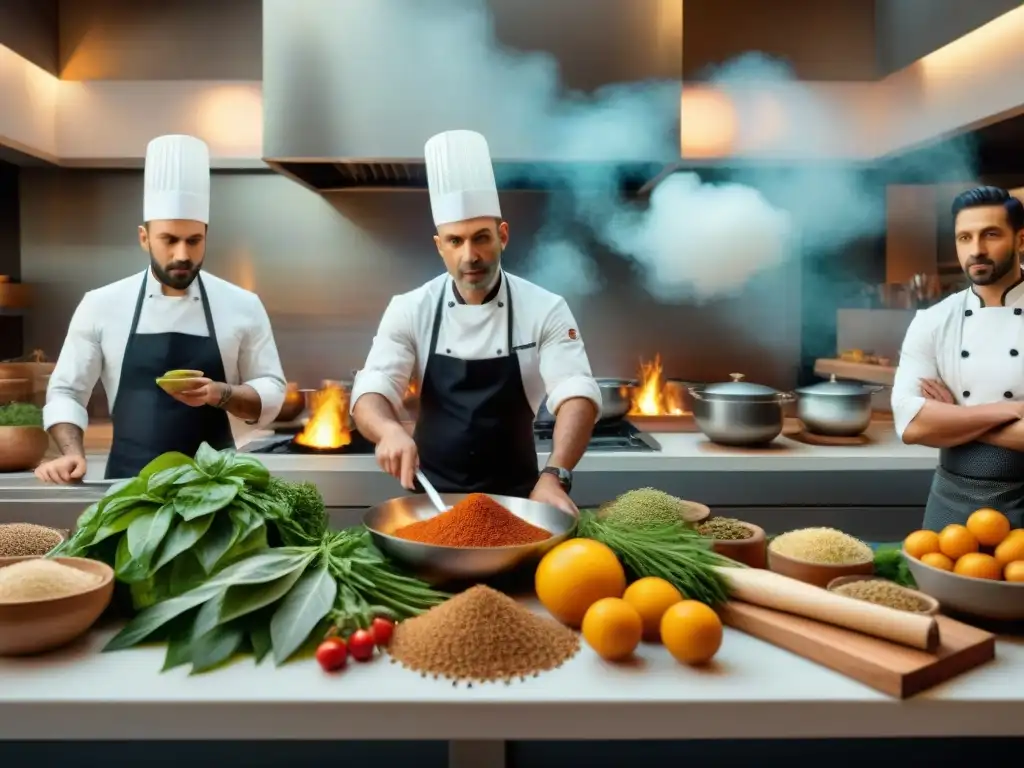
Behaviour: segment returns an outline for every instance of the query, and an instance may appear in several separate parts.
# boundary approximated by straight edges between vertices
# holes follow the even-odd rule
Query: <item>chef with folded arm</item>
[[[994,187],[981,187],[961,193],[952,204],[957,255],[971,286],[916,314],[906,333],[891,395],[895,427],[903,442],[940,448],[940,460],[928,498],[923,528],[937,531],[952,523],[963,524],[973,511],[987,506],[1007,514],[1014,528],[1024,525],[1024,296],[1021,254],[1024,249],[1024,205],[1005,190]]]
[[[267,313],[257,295],[202,271],[206,251],[210,195],[209,150],[201,139],[183,135],[166,135],[149,142],[145,161],[143,223],[138,230],[139,243],[150,259],[145,271],[86,293],[75,311],[48,388],[43,422],[63,454],[38,466],[36,476],[49,483],[68,483],[82,478],[87,470],[82,436],[88,424],[87,405],[97,380],[101,380],[112,407],[113,438],[105,471],[106,478],[133,478],[152,458],[174,450],[193,456],[204,441],[217,450],[235,447],[228,414],[251,424],[263,425],[275,419],[283,404],[286,385]],[[204,374],[189,390],[170,396],[154,380],[173,369],[199,370]]]
[[[557,506],[573,514],[578,511],[569,497],[573,469],[585,451],[601,407],[601,391],[593,377],[581,335],[565,299],[501,269],[501,255],[509,240],[509,227],[502,217],[488,145],[482,134],[457,129],[434,136],[424,145],[430,200],[436,231],[434,241],[447,272],[412,291],[391,298],[364,366],[355,377],[351,399],[354,420],[360,433],[375,443],[378,463],[410,490],[417,489],[414,474],[418,466],[440,492],[481,492],[527,498]],[[548,465],[539,473],[533,427],[535,416],[546,394],[549,410],[555,415],[554,444]],[[412,373],[420,380],[419,417],[411,437],[397,418]]]

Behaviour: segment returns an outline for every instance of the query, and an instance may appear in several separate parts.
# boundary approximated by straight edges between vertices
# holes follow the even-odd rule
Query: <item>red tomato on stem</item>
[[[323,670],[330,672],[339,670],[345,667],[347,661],[348,651],[347,645],[343,639],[336,636],[332,636],[321,642],[317,648],[315,656],[317,661]]]
[[[361,662],[368,661],[373,655],[375,643],[373,634],[366,630],[360,629],[352,633],[348,640],[348,650],[354,659]]]
[[[378,647],[383,647],[388,645],[392,636],[394,628],[394,623],[384,617],[376,617],[371,624],[371,629],[375,642]]]

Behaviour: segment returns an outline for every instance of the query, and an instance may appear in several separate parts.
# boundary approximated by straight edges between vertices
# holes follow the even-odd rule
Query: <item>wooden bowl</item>
[[[26,402],[32,399],[33,391],[33,380],[29,378],[20,378],[16,379],[0,379],[0,406],[12,402]]]
[[[761,527],[741,521],[743,526],[752,531],[752,536],[746,539],[729,540],[725,539],[712,539],[712,547],[715,552],[753,568],[763,569],[767,567],[767,539],[764,531]]]
[[[772,550],[770,545],[767,550],[768,567],[772,571],[800,581],[824,588],[835,579],[844,576],[852,576],[857,575],[874,576],[874,563],[873,559],[858,563],[837,565],[813,563],[790,558]]]
[[[37,601],[16,603],[0,603],[0,656],[17,656],[41,653],[58,648],[78,638],[91,628],[110,604],[114,587],[114,573],[112,568],[104,563],[90,559],[70,557],[56,557],[56,562],[101,576],[100,584],[86,591],[68,596]],[[19,562],[38,558],[28,557],[0,557],[0,568]]]
[[[18,472],[34,469],[40,462],[49,447],[49,436],[41,427],[25,426],[0,426],[0,472]]]
[[[915,597],[927,606],[924,610],[915,612],[917,614],[931,616],[938,614],[940,607],[939,602],[931,596],[917,590],[912,589],[892,583],[897,587],[904,592]],[[837,587],[847,584],[862,581],[874,581],[878,580],[885,581],[883,578],[876,575],[857,575],[853,576],[843,576],[832,580],[827,586],[828,591],[835,591]]]

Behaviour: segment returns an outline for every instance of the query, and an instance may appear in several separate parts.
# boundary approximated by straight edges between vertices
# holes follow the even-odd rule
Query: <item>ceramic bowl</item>
[[[67,644],[81,636],[91,628],[111,602],[114,586],[114,571],[104,563],[90,559],[70,557],[56,557],[56,562],[101,576],[97,585],[87,591],[64,597],[17,603],[0,603],[0,656],[13,656],[43,653]],[[36,558],[28,557],[0,557],[0,569],[18,562]]]
[[[964,576],[930,566],[915,558],[908,556],[904,549],[904,557],[920,591],[937,599],[943,612],[951,612],[982,619],[1001,621],[1024,621],[1024,583],[997,581]]]
[[[924,610],[916,612],[922,615],[926,615],[930,616],[935,615],[939,612],[940,606],[937,600],[931,596],[917,590],[907,588],[899,585],[895,585],[904,592],[909,594],[921,601],[927,606]],[[834,579],[826,586],[829,591],[834,591],[839,587],[851,583],[862,581],[866,581],[885,580],[876,575],[857,575],[855,576],[845,576]]]
[[[201,378],[184,377],[182,378],[169,378],[163,377],[156,379],[156,384],[162,389],[169,394],[176,394],[197,388],[202,380]]]
[[[41,427],[31,426],[0,426],[0,472],[19,472],[34,469],[43,458],[50,445],[49,435]]]
[[[837,577],[858,575],[869,576],[874,576],[874,560],[870,559],[863,562],[842,565],[812,563],[791,558],[774,551],[769,546],[767,552],[768,566],[770,570],[797,580],[824,588]]]
[[[715,552],[753,568],[765,569],[767,565],[767,541],[765,531],[758,526],[741,521],[743,525],[752,532],[752,536],[746,539],[712,539],[712,547]]]

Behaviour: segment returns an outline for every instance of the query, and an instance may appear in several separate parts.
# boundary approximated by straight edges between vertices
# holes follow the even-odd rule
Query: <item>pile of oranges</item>
[[[623,661],[631,657],[642,641],[661,643],[678,662],[690,665],[701,665],[710,661],[718,651],[723,639],[723,625],[716,612],[701,602],[686,599],[675,586],[663,579],[654,577],[641,578],[627,586],[625,570],[612,550],[600,542],[583,538],[576,538],[562,543],[546,554],[539,564],[535,577],[536,593],[543,606],[560,622],[581,631],[584,640],[602,658],[608,661]]]
[[[984,508],[971,513],[965,525],[951,524],[938,533],[925,530],[915,531],[904,540],[904,548],[907,554],[930,566],[968,577],[1009,582],[1024,582],[1024,529],[1011,529],[1010,521],[1001,513],[993,509]]]

